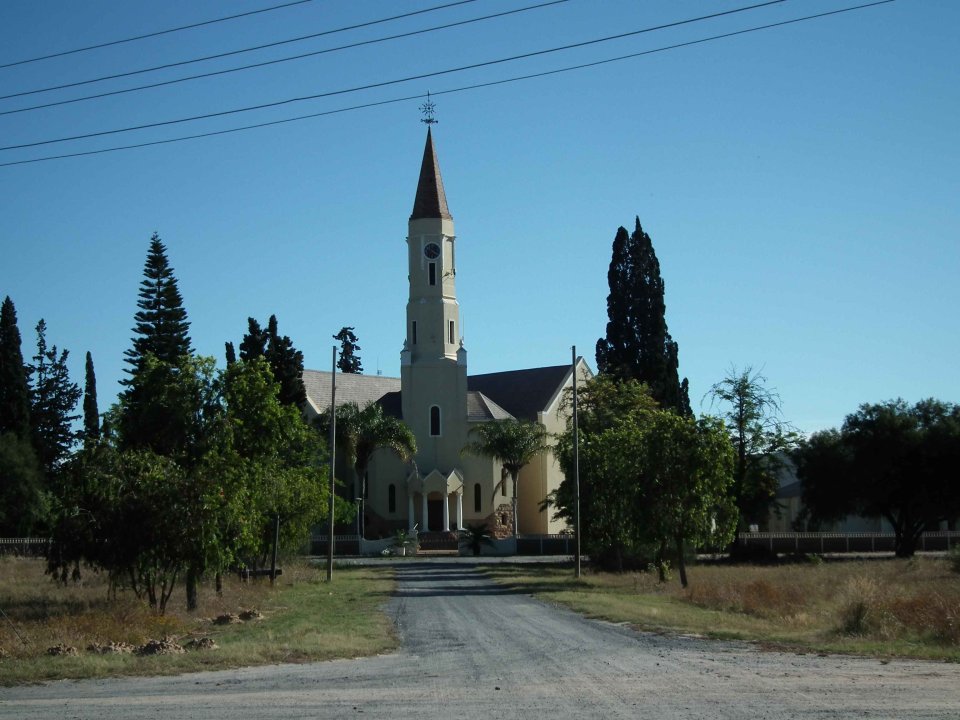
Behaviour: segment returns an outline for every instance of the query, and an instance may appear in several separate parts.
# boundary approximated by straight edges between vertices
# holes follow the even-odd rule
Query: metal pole
[[[577,373],[577,360],[575,344],[572,348],[573,396],[573,437],[574,443],[573,448],[574,468],[575,504],[574,526],[575,538],[575,578],[581,578],[581,552],[580,509],[579,459],[578,418]]]
[[[336,425],[335,408],[337,348],[333,345],[332,362],[332,386],[330,410],[330,425],[329,448],[330,459],[329,470],[329,508],[328,531],[327,566],[327,582],[332,581],[333,573],[334,541],[334,516],[335,480],[334,476],[335,462],[335,441]]]
[[[273,547],[270,574],[270,583],[272,587],[275,583],[277,566],[277,558],[279,537],[280,519],[280,515],[278,511],[275,517]]]

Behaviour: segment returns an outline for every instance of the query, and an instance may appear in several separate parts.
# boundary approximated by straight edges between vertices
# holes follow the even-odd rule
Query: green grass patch
[[[60,587],[43,574],[43,560],[0,557],[0,607],[8,617],[0,616],[0,686],[59,679],[135,675],[159,675],[285,662],[301,662],[372,655],[394,649],[398,643],[392,625],[380,608],[394,590],[393,574],[391,568],[336,568],[332,585],[325,582],[324,570],[299,562],[287,562],[273,589],[266,579],[244,583],[233,577],[225,578],[223,596],[216,595],[209,583],[201,587],[199,611],[188,614],[183,606],[183,588],[178,588],[164,616],[157,616],[131,594],[122,592],[111,599],[105,578],[87,570],[81,583]],[[211,638],[218,648],[188,650],[182,654],[140,655],[133,653],[99,655],[87,649],[93,644],[124,643],[135,646],[166,638],[185,648],[191,640]],[[240,616],[243,611],[254,611],[262,617],[218,625],[214,619],[226,615]],[[50,656],[47,649],[57,645],[75,648],[77,655]]]
[[[894,559],[795,564],[767,567],[727,565],[702,565],[689,568],[690,588],[682,589],[676,580],[660,585],[655,573],[608,573],[586,570],[580,580],[574,580],[570,567],[495,565],[485,569],[497,581],[530,593],[543,600],[563,605],[588,617],[628,623],[642,630],[752,641],[795,650],[960,661],[960,578],[944,559],[923,557],[906,560]]]

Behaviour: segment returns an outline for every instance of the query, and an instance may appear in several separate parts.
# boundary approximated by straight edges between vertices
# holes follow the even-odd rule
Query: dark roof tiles
[[[432,140],[432,135],[429,127],[424,152],[413,210],[410,220],[433,218],[452,219],[447,203],[438,161]]]

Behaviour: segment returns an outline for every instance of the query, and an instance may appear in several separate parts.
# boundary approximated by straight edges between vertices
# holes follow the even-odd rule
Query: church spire
[[[416,194],[413,210],[409,220],[414,220],[430,218],[439,219],[452,219],[447,203],[436,153],[433,144],[431,131],[428,125],[428,131]]]

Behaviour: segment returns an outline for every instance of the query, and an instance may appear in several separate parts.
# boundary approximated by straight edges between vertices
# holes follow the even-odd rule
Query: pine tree
[[[31,380],[31,422],[35,447],[38,458],[48,478],[52,478],[69,453],[78,436],[72,425],[80,416],[73,413],[82,394],[78,385],[70,381],[67,365],[68,351],[64,350],[58,354],[56,345],[48,348],[46,341],[46,323],[42,318],[36,326],[37,340],[37,352],[29,369]]]
[[[127,387],[121,396],[122,405],[117,426],[122,448],[152,449],[164,455],[178,444],[169,438],[181,438],[187,430],[177,425],[182,422],[157,394],[159,388],[174,384],[179,370],[192,353],[191,342],[188,333],[189,325],[176,278],[168,261],[165,247],[155,232],[151,238],[139,294],[132,347],[125,352],[130,377],[120,381]]]
[[[615,237],[608,277],[610,292],[607,299],[608,317],[606,336],[597,341],[597,364],[600,371],[621,379],[634,379],[647,384],[653,397],[666,409],[671,409],[685,415],[691,414],[686,379],[681,383],[678,376],[678,347],[669,334],[665,317],[664,284],[652,242],[637,218],[634,232],[630,236],[625,228],[620,227]]]
[[[236,350],[233,342],[227,341],[225,344],[225,353],[226,363],[228,368],[236,362],[237,360]]]
[[[100,421],[98,407],[95,371],[91,353],[87,351],[86,355],[85,368],[85,380],[83,400],[83,411],[84,427],[83,434],[85,445],[93,445],[100,439]]]
[[[341,342],[341,349],[337,363],[337,367],[344,373],[353,374],[362,374],[363,370],[361,360],[357,353],[361,348],[357,343],[358,337],[353,333],[354,327],[343,327],[333,338]]]
[[[23,439],[28,439],[30,434],[30,403],[26,372],[21,351],[21,338],[17,323],[16,311],[12,300],[7,295],[0,309],[0,433],[10,432]]]
[[[188,334],[189,324],[176,278],[167,258],[166,248],[155,232],[151,238],[144,270],[144,278],[140,286],[138,305],[139,310],[135,315],[133,346],[125,352],[126,361],[131,367],[126,371],[132,376],[122,381],[127,387],[134,383],[136,374],[142,369],[146,355],[151,354],[159,360],[174,365],[183,357],[191,354],[191,342]]]

